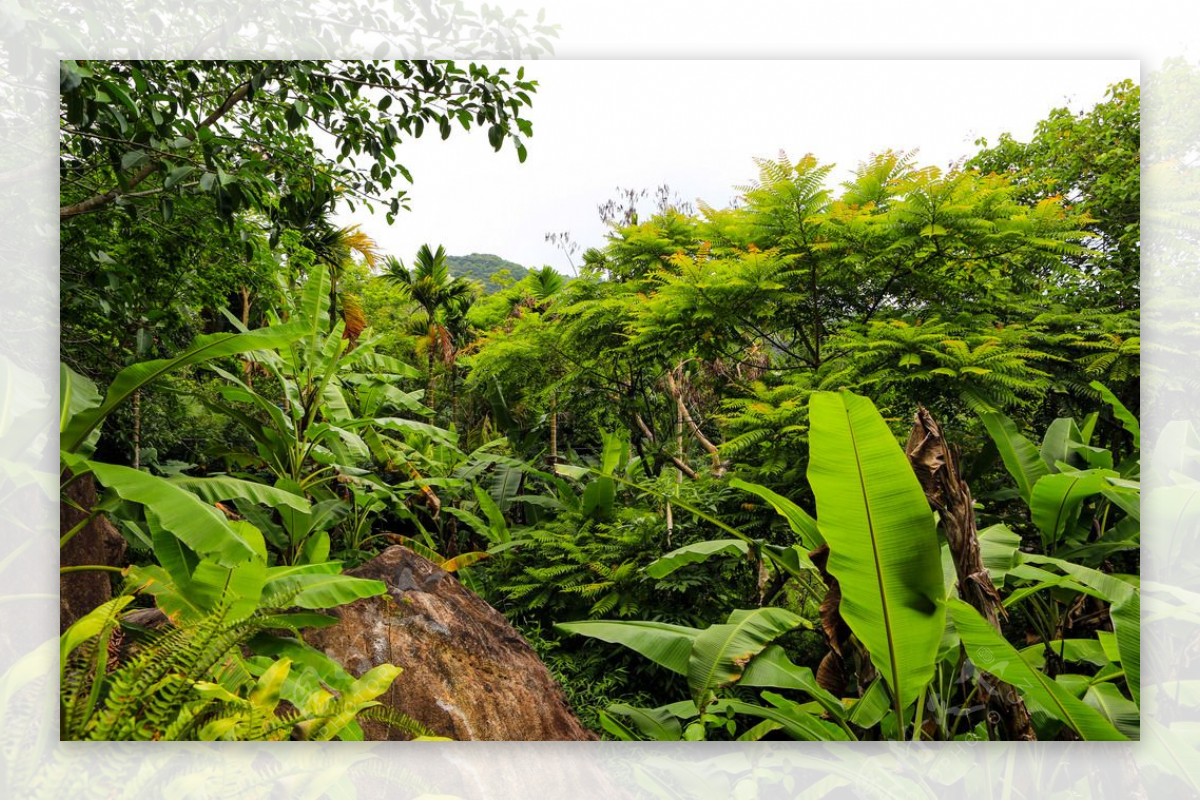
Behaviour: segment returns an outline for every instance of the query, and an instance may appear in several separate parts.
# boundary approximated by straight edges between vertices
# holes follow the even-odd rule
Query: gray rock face
[[[417,720],[440,735],[462,740],[595,740],[597,736],[583,727],[572,713],[559,686],[531,648],[502,615],[437,566],[404,547],[395,546],[346,574],[384,581],[390,590],[385,596],[360,600],[332,611],[341,621],[332,627],[305,632],[305,640],[339,661],[355,676],[387,661],[405,669],[381,702]],[[368,739],[404,739],[403,735],[377,723],[366,722],[363,729]]]

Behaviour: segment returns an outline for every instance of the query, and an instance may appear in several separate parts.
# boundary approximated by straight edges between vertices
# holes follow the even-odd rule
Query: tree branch
[[[152,159],[132,175],[124,189],[116,187],[108,191],[60,208],[60,220],[90,212],[111,204],[119,197],[126,195],[157,170],[158,161]],[[194,141],[198,131],[208,128],[228,113],[234,106],[245,98],[249,93],[251,82],[247,81],[238,85],[217,108],[204,118],[186,138]]]

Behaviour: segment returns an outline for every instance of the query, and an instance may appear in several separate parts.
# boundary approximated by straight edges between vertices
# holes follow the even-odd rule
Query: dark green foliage
[[[483,288],[484,294],[492,294],[505,288],[511,283],[522,280],[528,272],[526,268],[516,263],[491,254],[481,254],[476,253],[463,256],[446,256],[446,263],[454,277],[478,282]]]

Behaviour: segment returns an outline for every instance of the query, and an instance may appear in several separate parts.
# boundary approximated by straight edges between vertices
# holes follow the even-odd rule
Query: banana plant
[[[1092,413],[1081,425],[1071,418],[1058,418],[1047,428],[1039,448],[1020,433],[1014,421],[995,411],[979,414],[1018,490],[1019,495],[1029,509],[1031,522],[1040,536],[1043,552],[1074,561],[1095,565],[1114,554],[1140,547],[1140,491],[1138,451],[1116,466],[1111,451],[1091,444],[1099,413]],[[1141,438],[1136,418],[1098,381],[1091,385],[1112,408],[1115,419],[1130,433],[1136,448]]]
[[[869,399],[845,392],[815,392],[810,399],[810,461],[807,475],[817,501],[817,521],[830,552],[827,569],[840,585],[840,615],[863,646],[886,683],[902,736],[905,712],[915,701],[924,701],[926,687],[933,677],[937,653],[945,628],[945,591],[934,517],[904,453]]]
[[[253,354],[253,363],[272,377],[280,395],[267,394],[245,378],[214,365],[209,370],[221,380],[217,399],[206,401],[210,407],[238,423],[252,438],[255,454],[226,454],[232,462],[260,467],[272,475],[275,486],[313,501],[312,511],[281,510],[278,521],[255,520],[286,563],[314,562],[313,553],[329,553],[331,530],[346,521],[339,550],[356,551],[369,537],[373,519],[384,514],[411,519],[403,503],[417,491],[436,500],[436,494],[418,468],[423,443],[455,450],[453,434],[414,417],[428,417],[433,413],[420,404],[421,391],[404,392],[396,384],[420,376],[415,368],[374,351],[370,337],[347,337],[341,320],[328,329],[329,279],[325,269],[314,269],[287,314],[303,333],[289,348]],[[413,486],[384,478],[387,472],[409,473]]]

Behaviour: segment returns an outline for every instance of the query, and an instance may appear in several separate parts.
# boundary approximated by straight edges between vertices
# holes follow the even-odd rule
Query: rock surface
[[[123,537],[103,515],[98,515],[77,533],[60,551],[60,567],[95,565],[120,566],[123,562],[126,545]],[[60,633],[71,624],[112,597],[110,573],[101,571],[87,571],[74,573],[60,574]],[[97,491],[92,475],[86,475],[71,482],[66,491],[66,500],[60,502],[60,534],[64,534],[85,520],[87,515],[83,510],[91,510],[97,502]]]
[[[407,548],[394,546],[347,574],[386,582],[389,592],[386,596],[364,599],[331,611],[341,619],[337,625],[305,632],[305,640],[339,661],[356,676],[385,661],[405,669],[381,702],[417,720],[440,735],[460,740],[596,740],[596,736],[582,726],[570,709],[562,691],[532,649],[500,613],[461,585],[457,579]],[[368,739],[405,739],[403,734],[368,721],[363,728]]]

